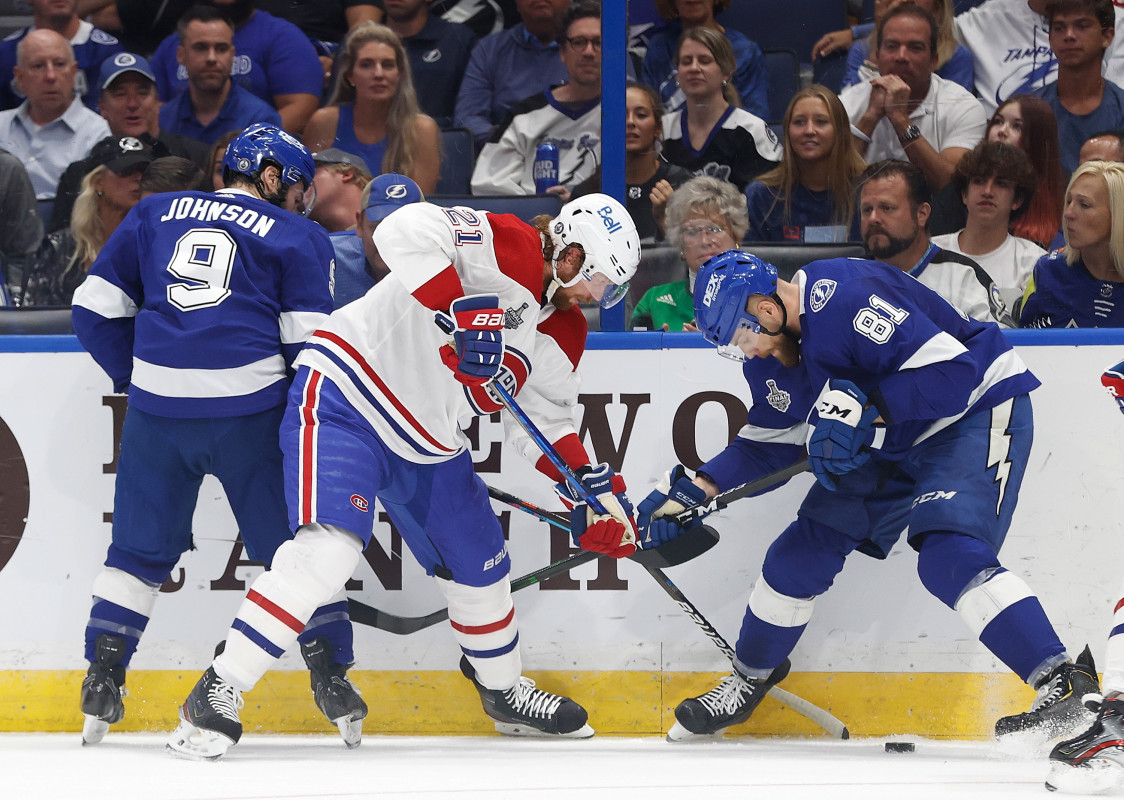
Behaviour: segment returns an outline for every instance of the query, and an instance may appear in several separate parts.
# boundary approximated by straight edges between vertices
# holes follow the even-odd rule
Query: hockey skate
[[[676,722],[667,734],[668,741],[674,742],[698,740],[704,737],[712,739],[721,737],[729,727],[746,721],[764,698],[770,688],[784,679],[788,675],[791,665],[787,657],[765,680],[745,678],[736,670],[730,675],[722,679],[718,686],[702,695],[682,701],[675,709]]]
[[[588,715],[583,707],[569,698],[553,694],[536,688],[535,681],[521,675],[518,683],[509,690],[494,690],[483,687],[476,679],[474,669],[466,656],[461,656],[460,667],[463,675],[473,682],[481,698],[482,705],[487,715],[494,720],[496,730],[502,734],[513,736],[554,736],[568,738],[590,738],[596,733],[587,723]]]
[[[238,712],[245,704],[239,690],[219,677],[212,666],[208,668],[197,683],[180,709],[180,724],[172,734],[166,748],[178,756],[200,760],[214,760],[222,757],[228,749],[239,741],[243,729]]]
[[[1124,699],[1105,700],[1099,703],[1093,698],[1085,703],[1098,713],[1091,727],[1077,736],[1056,745],[1050,753],[1050,772],[1045,786],[1052,791],[1060,789],[1066,793],[1087,794],[1098,794],[1124,785]]]
[[[1038,693],[1030,711],[1001,718],[996,722],[995,731],[998,737],[1020,732],[1030,732],[1052,739],[1071,735],[1082,726],[1092,722],[1091,714],[1083,704],[1084,695],[1099,694],[1099,682],[1090,650],[1087,645],[1074,663],[1067,663],[1059,665],[1035,687]]]
[[[352,665],[340,665],[332,660],[332,646],[326,638],[322,637],[301,645],[302,656],[310,671],[311,684],[316,704],[325,716],[336,725],[347,747],[352,750],[360,745],[362,734],[362,720],[368,715],[368,707],[357,689],[346,676],[346,671]]]
[[[119,722],[124,716],[123,696],[127,693],[124,688],[125,676],[125,667],[120,664],[125,654],[125,640],[121,637],[103,633],[98,635],[96,643],[96,661],[91,663],[81,689],[81,707],[84,717],[82,737],[83,745],[98,743],[102,740],[112,724]]]

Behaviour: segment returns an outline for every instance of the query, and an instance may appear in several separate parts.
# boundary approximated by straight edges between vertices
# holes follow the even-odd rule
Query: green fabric
[[[685,324],[694,321],[693,297],[688,290],[688,280],[683,280],[653,287],[644,294],[634,310],[633,327],[645,327],[651,330],[661,330],[663,325],[667,324],[669,332],[681,332]]]

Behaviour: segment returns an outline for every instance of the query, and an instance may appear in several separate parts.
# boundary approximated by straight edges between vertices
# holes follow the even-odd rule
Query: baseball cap
[[[409,177],[396,173],[382,174],[371,182],[368,205],[365,212],[368,220],[372,222],[379,222],[401,206],[424,201],[424,196],[417,184]]]
[[[144,76],[154,83],[156,82],[154,71],[146,59],[138,55],[127,52],[121,52],[106,60],[101,65],[99,74],[98,85],[101,89],[105,89],[118,77],[128,72],[134,72]]]
[[[368,178],[372,178],[372,174],[366,163],[361,157],[333,147],[321,151],[313,155],[314,162],[318,165],[342,164],[353,167],[356,171]]]
[[[92,148],[87,161],[91,170],[96,167],[104,165],[116,174],[122,175],[139,165],[148,165],[154,158],[152,150],[139,139],[129,136],[123,137],[108,137],[100,141]]]

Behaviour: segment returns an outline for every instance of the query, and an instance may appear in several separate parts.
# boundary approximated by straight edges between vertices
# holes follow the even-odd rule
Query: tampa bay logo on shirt
[[[812,287],[809,294],[809,306],[813,312],[818,312],[822,310],[833,295],[837,285],[836,281],[829,279],[820,279]]]

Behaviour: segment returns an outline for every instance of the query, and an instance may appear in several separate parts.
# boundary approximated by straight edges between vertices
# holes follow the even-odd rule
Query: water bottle
[[[551,142],[545,142],[537,147],[533,169],[533,175],[535,186],[535,193],[544,194],[549,187],[559,185],[559,151],[557,145]]]

